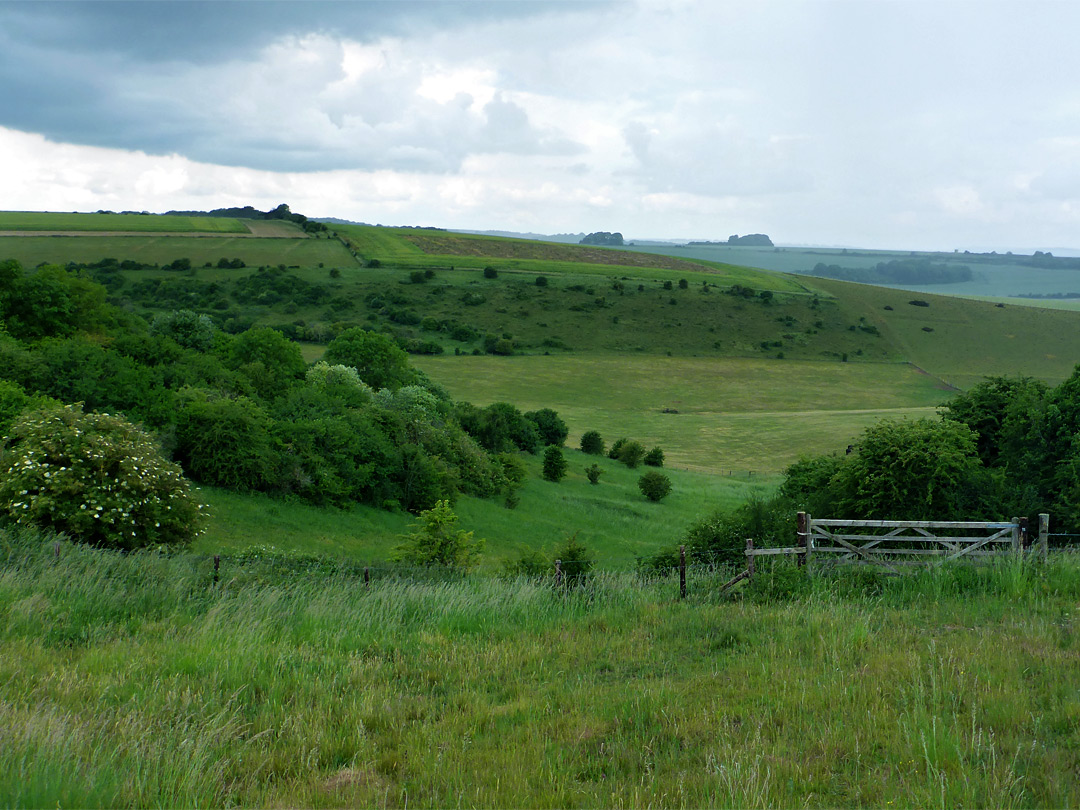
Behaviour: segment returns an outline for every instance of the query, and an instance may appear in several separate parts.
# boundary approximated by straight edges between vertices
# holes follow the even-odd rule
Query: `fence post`
[[[60,557],[60,543],[55,541],[54,546],[54,556],[58,561]]]
[[[363,576],[365,586],[366,590],[370,588],[370,571],[368,566],[365,566]]]
[[[1029,531],[1029,521],[1028,517],[1024,516],[1019,518],[1020,545],[1026,552],[1031,544],[1031,539]]]
[[[680,599],[685,599],[687,594],[686,573],[686,558],[685,545],[680,545]]]
[[[807,569],[807,574],[811,573],[812,554],[813,550],[812,523],[812,516],[808,513],[804,513],[804,533],[802,537],[802,543],[804,547],[804,553],[803,555]]]
[[[561,559],[555,559],[555,579],[557,587],[561,586],[563,577],[561,565]]]
[[[214,563],[213,572],[213,581],[216,585],[219,581],[220,557],[220,554],[215,554],[213,559]]]
[[[1049,515],[1045,513],[1039,513],[1039,520],[1038,539],[1039,547],[1039,551],[1042,561],[1046,563],[1048,556],[1048,531]]]
[[[746,543],[747,569],[747,576],[749,580],[752,580],[755,572],[755,563],[753,551],[754,549],[752,538],[747,538]]]
[[[796,546],[804,549],[803,553],[796,557],[798,567],[804,566],[806,562],[807,530],[807,513],[800,510],[797,514],[797,537]]]
[[[1011,521],[1013,525],[1011,536],[1011,545],[1014,555],[1018,553],[1021,549],[1021,528],[1020,519],[1017,517],[1013,517]]]

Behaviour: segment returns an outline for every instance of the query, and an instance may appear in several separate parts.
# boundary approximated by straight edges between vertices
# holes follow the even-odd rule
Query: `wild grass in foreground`
[[[694,806],[1063,807],[1077,804],[1075,775],[1080,765],[1080,662],[1076,606],[1080,591],[1080,562],[1062,555],[1045,568],[1016,565],[970,573],[959,569],[898,581],[846,578],[805,583],[796,569],[779,569],[739,597],[717,596],[724,573],[694,572],[688,601],[678,602],[673,581],[645,582],[628,573],[600,575],[570,593],[545,583],[484,577],[437,582],[382,580],[368,588],[347,570],[246,563],[214,585],[210,558],[196,555],[114,554],[63,544],[57,560],[51,538],[8,534],[0,535],[0,803],[9,807],[78,806]]]

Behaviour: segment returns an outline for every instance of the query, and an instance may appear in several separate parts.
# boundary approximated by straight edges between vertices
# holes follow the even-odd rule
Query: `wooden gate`
[[[798,546],[789,548],[755,548],[751,539],[747,541],[747,575],[753,576],[755,557],[790,554],[799,556],[800,563],[812,568],[829,568],[844,565],[861,565],[896,574],[915,566],[923,567],[959,560],[974,560],[1033,550],[1045,561],[1048,549],[1048,515],[1040,514],[1037,540],[1031,539],[1026,517],[1006,522],[970,521],[925,521],[816,519],[801,511],[798,515]]]

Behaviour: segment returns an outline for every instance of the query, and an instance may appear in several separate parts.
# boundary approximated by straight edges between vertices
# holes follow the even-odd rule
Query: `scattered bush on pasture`
[[[582,585],[587,579],[595,563],[595,555],[578,540],[578,532],[574,532],[566,538],[565,542],[555,550],[552,561],[559,560],[564,584],[569,587]]]
[[[412,565],[427,566],[440,566],[457,571],[467,571],[477,563],[485,544],[484,539],[474,539],[473,532],[455,528],[458,518],[451,508],[448,500],[440,500],[431,508],[420,512],[412,532],[402,536],[402,543],[395,547],[390,559]]]
[[[16,523],[64,533],[76,540],[107,548],[130,549],[159,544],[187,544],[198,534],[202,510],[178,466],[166,460],[151,437],[119,415],[84,413],[80,405],[70,405],[57,408],[27,411],[13,423],[0,448],[0,511]]]
[[[648,451],[644,456],[641,462],[647,466],[658,467],[663,467],[665,458],[663,450],[657,446]]]
[[[594,463],[585,469],[585,472],[590,484],[598,485],[602,470],[596,463]]]
[[[618,461],[624,464],[630,469],[634,469],[638,467],[645,455],[645,449],[638,441],[625,441],[620,446],[616,457]]]
[[[535,424],[544,444],[563,446],[568,434],[568,428],[555,410],[548,408],[543,408],[536,411],[524,413],[524,417]]]
[[[599,432],[594,430],[588,430],[582,436],[580,442],[580,448],[582,452],[594,455],[604,455],[604,442]]]
[[[662,473],[653,470],[647,472],[640,477],[638,482],[638,486],[644,496],[651,501],[658,502],[668,495],[671,490],[671,483],[669,478]]]
[[[545,452],[543,462],[543,477],[547,480],[553,482],[559,482],[566,476],[567,464],[560,446],[554,445],[549,445]]]

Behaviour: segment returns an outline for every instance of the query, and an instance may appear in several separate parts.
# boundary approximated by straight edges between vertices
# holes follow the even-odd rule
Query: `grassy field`
[[[939,381],[905,364],[810,362],[728,358],[697,358],[616,356],[560,357],[416,357],[413,362],[448,389],[453,397],[484,405],[496,401],[512,401],[525,411],[548,406],[558,411],[572,432],[568,443],[576,445],[585,430],[598,430],[609,442],[624,436],[664,448],[670,465],[721,474],[732,471],[778,472],[803,455],[814,455],[841,450],[869,425],[884,417],[927,416],[952,394]]]
[[[556,484],[541,479],[541,456],[521,455],[529,474],[516,508],[507,510],[501,499],[461,498],[455,506],[460,526],[487,541],[480,567],[492,572],[528,553],[538,551],[548,556],[573,533],[596,557],[597,564],[608,570],[632,568],[637,558],[684,543],[687,527],[718,508],[733,508],[753,495],[767,496],[776,488],[776,477],[739,475],[721,476],[677,469],[664,469],[672,482],[672,493],[659,504],[645,500],[636,484],[645,467],[632,470],[617,462],[567,448],[568,477]],[[300,503],[205,488],[202,493],[211,517],[206,533],[197,540],[196,549],[205,553],[234,553],[254,547],[355,559],[374,564],[382,562],[416,520],[410,514],[359,507],[349,510],[323,509]],[[588,483],[584,469],[595,462],[603,471],[598,485]]]
[[[216,263],[221,257],[242,258],[250,266],[284,264],[288,266],[315,267],[321,262],[328,267],[356,267],[356,262],[340,242],[330,239],[214,236],[202,237],[140,235],[136,236],[53,237],[47,236],[0,236],[0,257],[18,259],[24,266],[31,267],[43,262],[65,264],[69,262],[90,263],[106,258],[129,259],[149,264],[167,264],[178,258],[187,257],[197,266],[207,262]]]
[[[909,580],[804,582],[792,568],[761,576],[735,599],[716,596],[722,576],[691,571],[689,600],[678,602],[673,580],[644,584],[630,575],[605,575],[568,594],[543,583],[479,578],[439,583],[376,581],[366,590],[355,569],[335,573],[269,565],[272,561],[224,559],[217,586],[207,557],[109,554],[63,544],[55,560],[51,542],[2,536],[0,555],[0,802],[7,807],[191,807],[195,806],[534,807],[1072,807],[1080,800],[1074,775],[1080,767],[1078,623],[1080,565],[1062,557],[1043,570],[1015,565],[974,572],[956,569]]]
[[[248,228],[239,220],[230,218],[100,213],[60,213],[0,211],[0,231],[13,231],[146,232],[191,232],[248,233]]]

